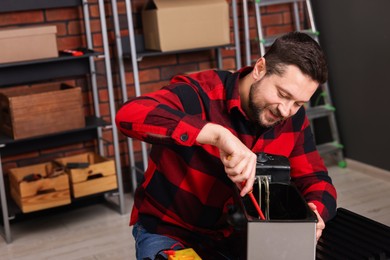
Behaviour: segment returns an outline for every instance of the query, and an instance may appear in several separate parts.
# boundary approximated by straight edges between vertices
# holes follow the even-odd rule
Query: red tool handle
[[[82,52],[83,51],[68,49],[64,49],[66,50],[62,50],[62,53],[68,54],[74,56],[81,56],[85,54]]]

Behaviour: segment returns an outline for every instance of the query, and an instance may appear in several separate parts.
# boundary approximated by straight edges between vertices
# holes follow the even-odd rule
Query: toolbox
[[[0,90],[0,130],[15,140],[43,135],[85,127],[85,119],[82,101],[82,95],[81,88],[59,83],[49,83],[29,86],[21,86],[10,88]]]
[[[113,190],[117,188],[117,180],[114,161],[103,157],[92,152],[88,152],[77,155],[55,159],[55,161],[65,168],[70,177],[72,196],[76,198],[107,191]]]
[[[69,178],[62,168],[52,162],[38,164],[22,167],[14,168],[9,170],[10,189],[12,198],[24,213],[70,204],[71,202],[69,184]]]

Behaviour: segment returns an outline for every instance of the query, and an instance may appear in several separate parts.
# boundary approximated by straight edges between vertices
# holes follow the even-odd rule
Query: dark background
[[[367,1],[361,0],[312,0],[312,2],[317,29],[320,33],[320,41],[326,53],[329,65],[329,85],[333,101],[336,108],[336,115],[342,143],[345,147],[345,157],[384,169],[390,170],[390,52],[390,0],[384,0]]]

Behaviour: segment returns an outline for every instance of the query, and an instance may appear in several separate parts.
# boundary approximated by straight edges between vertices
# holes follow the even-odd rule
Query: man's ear
[[[257,81],[264,77],[266,73],[266,61],[264,57],[262,57],[258,59],[255,64],[254,67],[252,74],[254,80]]]

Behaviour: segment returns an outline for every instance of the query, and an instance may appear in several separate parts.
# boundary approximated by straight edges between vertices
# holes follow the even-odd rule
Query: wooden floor
[[[134,252],[134,241],[131,235],[131,230],[128,226],[130,209],[132,205],[132,198],[130,194],[126,194],[126,215],[121,215],[103,203],[92,205],[68,212],[16,223],[11,226],[13,242],[8,244],[0,237],[0,259],[36,260],[49,259],[61,260],[86,259],[135,259]],[[352,161],[348,161],[348,166],[344,170],[328,162],[328,169],[338,192],[338,207],[342,207],[390,226],[390,173]]]

